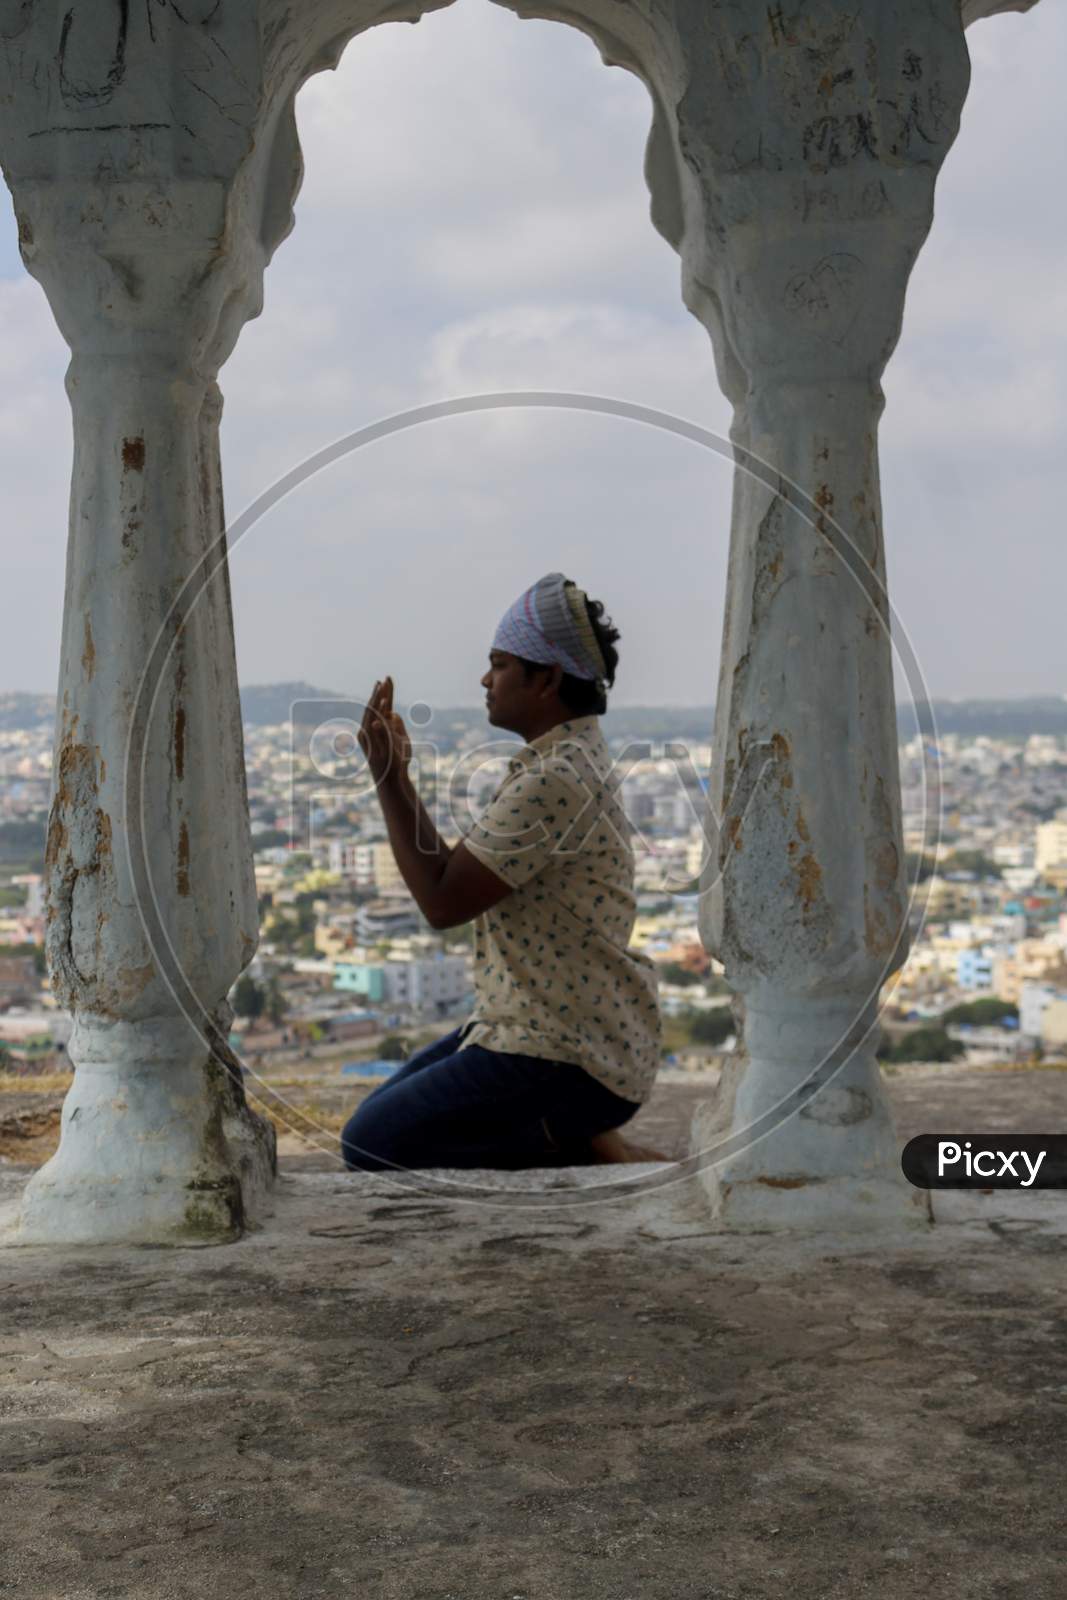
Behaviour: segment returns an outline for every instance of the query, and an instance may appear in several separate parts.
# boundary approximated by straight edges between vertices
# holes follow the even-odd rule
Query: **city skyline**
[[[991,723],[987,734],[980,720],[984,711],[995,707],[998,714],[1028,711],[1038,716],[1058,713],[1061,706],[1067,708],[1067,690],[1049,689],[1041,692],[1011,696],[932,695],[927,703],[935,710],[945,707],[972,708],[977,720],[965,730],[941,730],[992,737],[1040,737],[1050,732],[1057,735],[1061,729],[1036,726],[1025,732],[1016,727],[1006,730]],[[301,692],[330,701],[359,700],[359,690],[299,681],[295,682],[240,682],[239,691],[242,696],[272,694],[287,688],[299,688]],[[670,701],[622,700],[609,691],[607,713],[650,711],[715,713],[715,701]],[[396,705],[428,705],[433,713],[454,711],[485,714],[484,700],[434,702],[423,696],[412,696],[408,702],[398,694]],[[51,702],[49,716],[54,713],[56,698],[55,691],[0,686],[0,709],[4,702],[15,698]],[[907,716],[914,703],[898,697],[895,706],[899,717]],[[911,737],[911,733],[901,733],[901,739]],[[1061,716],[1067,725],[1066,708]],[[262,721],[246,716],[245,721]]]

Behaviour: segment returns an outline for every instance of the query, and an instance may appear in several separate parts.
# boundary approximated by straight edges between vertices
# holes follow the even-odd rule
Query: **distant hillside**
[[[939,733],[1004,738],[1024,738],[1034,735],[1067,735],[1067,696],[1036,696],[1010,700],[933,700],[931,706],[935,725]],[[898,727],[903,738],[910,738],[917,729],[913,706],[898,706]]]
[[[1067,696],[1040,696],[1009,700],[933,700],[930,705],[935,727],[941,735],[952,734],[966,737],[985,736],[1008,739],[1024,739],[1033,735],[1067,735]],[[606,735],[632,738],[709,740],[714,723],[714,706],[695,707],[628,707],[609,710],[604,719]],[[911,703],[897,706],[898,731],[902,739],[911,738],[917,730],[915,710]]]
[[[931,705],[936,727],[943,734],[1023,739],[1032,735],[1067,735],[1067,696],[1048,695],[1004,700],[934,700]],[[240,691],[243,719],[250,726],[283,725],[295,714],[298,722],[315,725],[331,717],[351,717],[354,700],[348,694],[299,681],[287,683],[243,686]],[[708,741],[713,727],[714,707],[708,706],[631,706],[610,708],[603,721],[608,738]],[[55,696],[18,692],[0,694],[0,733],[52,729],[55,715]],[[434,707],[430,728],[486,727],[485,709],[481,706]],[[900,737],[909,739],[917,729],[913,707],[900,705],[897,710]]]
[[[302,716],[300,710],[302,703],[334,702],[339,705],[350,706],[352,701],[339,691],[319,688],[305,682],[242,686],[240,693],[243,721],[249,725],[262,726],[274,726],[287,723],[295,709],[297,722],[320,722],[332,715],[350,715],[350,712],[312,711],[310,705]]]
[[[0,694],[0,732],[28,731],[46,724],[50,729],[54,726],[55,708],[55,696],[18,692]]]
[[[292,714],[299,723],[316,725],[333,717],[350,718],[358,701],[335,690],[328,690],[302,682],[274,685],[246,686],[241,689],[242,710],[245,722],[252,726],[276,725],[288,722]],[[713,716],[711,707],[625,707],[609,710],[604,720],[606,736],[641,739],[688,738],[694,740],[708,740]],[[458,707],[433,706],[431,722],[416,725],[431,729],[476,728],[488,725],[483,705]],[[400,709],[406,714],[407,706],[402,703]]]

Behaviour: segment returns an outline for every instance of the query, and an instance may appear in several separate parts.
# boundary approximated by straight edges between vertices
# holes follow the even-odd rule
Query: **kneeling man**
[[[412,751],[404,723],[393,709],[393,679],[376,682],[358,737],[374,778],[397,865],[430,926],[441,931],[474,921],[475,1011],[463,1026],[418,1052],[364,1099],[342,1133],[342,1155],[351,1169],[438,1167],[518,1168],[575,1162],[663,1160],[661,1153],[633,1144],[617,1132],[650,1096],[661,1058],[662,1030],[654,963],[628,946],[636,911],[631,831],[599,720],[616,672],[618,631],[602,619],[603,609],[560,573],[550,573],[516,599],[496,629],[483,682],[490,724],[519,734],[524,741],[485,813],[454,849],[443,843],[419,800],[407,770]]]

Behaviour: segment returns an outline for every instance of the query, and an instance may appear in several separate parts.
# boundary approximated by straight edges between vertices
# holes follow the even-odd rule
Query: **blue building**
[[[333,987],[337,990],[359,994],[371,1002],[381,1002],[386,997],[386,975],[384,965],[352,962],[335,962],[334,967],[334,980]]]
[[[961,989],[992,992],[993,986],[993,956],[980,949],[967,949],[960,952],[957,958],[957,984]]]

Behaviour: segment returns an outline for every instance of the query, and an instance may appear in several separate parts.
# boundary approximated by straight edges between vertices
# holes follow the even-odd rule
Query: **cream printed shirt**
[[[489,806],[463,839],[466,848],[516,891],[474,920],[474,967],[475,1005],[460,1043],[577,1064],[619,1095],[638,1104],[648,1099],[661,1058],[662,1027],[654,962],[641,952],[628,948],[636,913],[632,828],[619,797],[619,782],[596,714],[563,722],[521,748]]]

